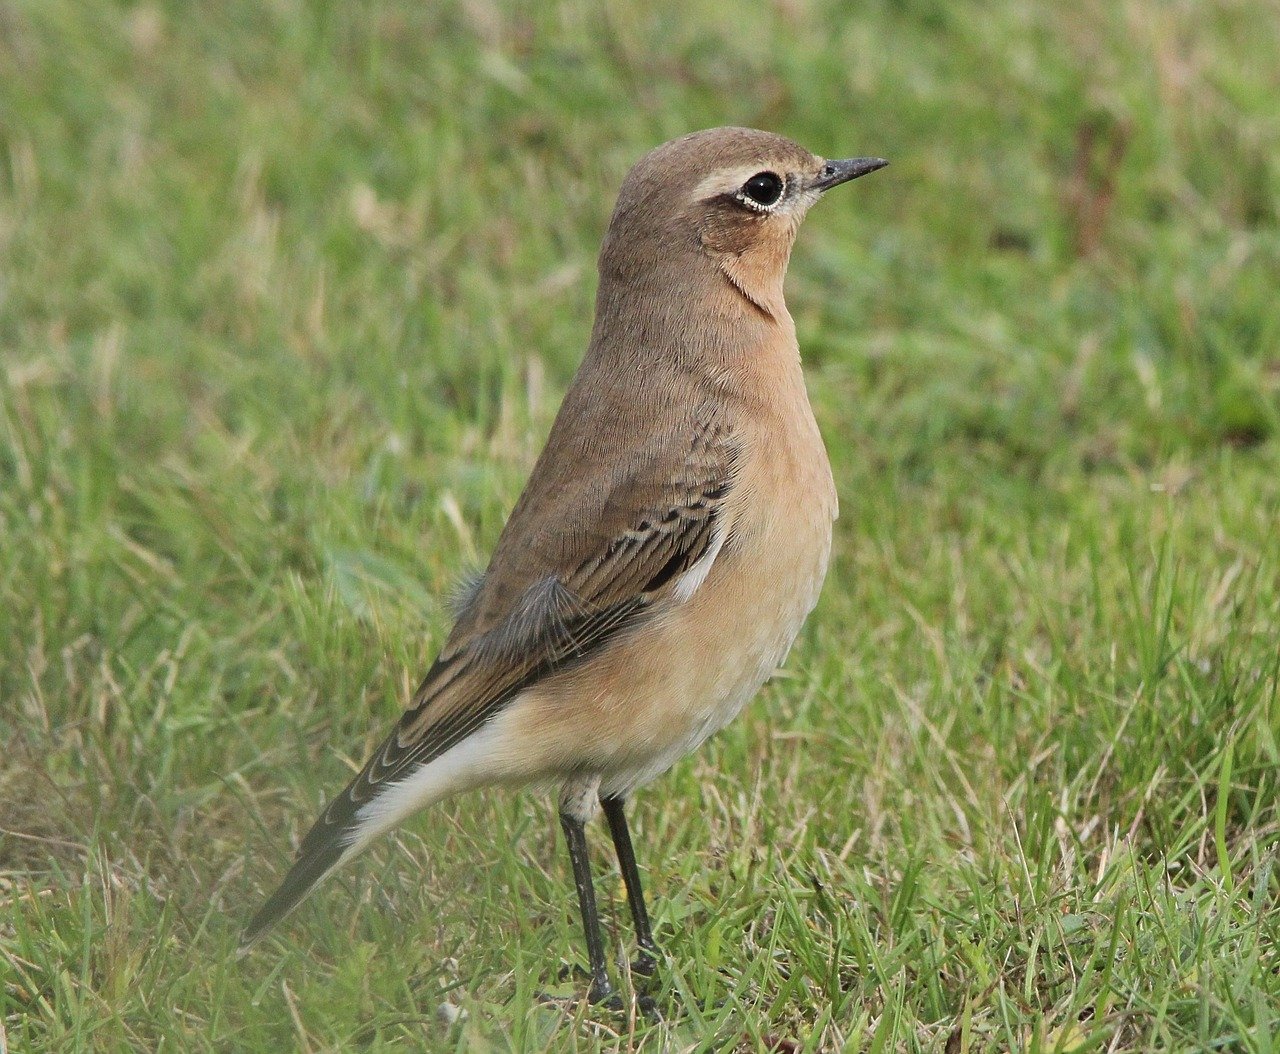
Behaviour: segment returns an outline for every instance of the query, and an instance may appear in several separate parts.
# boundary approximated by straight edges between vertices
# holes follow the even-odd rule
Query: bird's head
[[[656,273],[688,277],[707,270],[707,262],[755,307],[769,315],[782,311],[782,282],[797,229],[806,212],[827,190],[887,165],[885,160],[869,157],[827,161],[780,135],[753,129],[726,127],[692,133],[657,147],[635,164],[622,185],[601,256],[601,281],[650,284]]]

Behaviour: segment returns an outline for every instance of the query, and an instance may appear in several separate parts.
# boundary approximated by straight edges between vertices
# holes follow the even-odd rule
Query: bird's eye
[[[776,173],[766,171],[757,174],[748,179],[741,189],[747,199],[759,206],[770,206],[777,202],[783,190],[783,181]]]

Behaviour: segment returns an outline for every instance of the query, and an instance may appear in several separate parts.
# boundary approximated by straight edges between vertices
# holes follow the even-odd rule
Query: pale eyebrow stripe
[[[728,194],[736,196],[745,182],[753,176],[763,172],[772,172],[782,180],[783,188],[778,200],[769,206],[751,206],[762,212],[770,212],[775,210],[781,202],[794,196],[796,183],[791,174],[767,164],[762,165],[742,166],[732,169],[722,169],[712,173],[703,179],[694,189],[693,196],[699,200],[705,200],[716,196]]]
[[[773,171],[771,169],[754,166],[743,166],[733,169],[722,169],[707,175],[695,188],[694,193],[697,198],[709,197],[715,194],[734,193],[752,176],[762,171]],[[788,182],[784,176],[784,184]]]

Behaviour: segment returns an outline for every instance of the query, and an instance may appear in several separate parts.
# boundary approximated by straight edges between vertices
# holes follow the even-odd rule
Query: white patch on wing
[[[716,528],[711,544],[706,553],[677,578],[674,591],[674,595],[678,602],[687,602],[701,586],[705,580],[724,543],[725,531],[721,528]]]
[[[418,767],[407,776],[391,784],[357,811],[355,825],[348,835],[350,848],[347,855],[353,855],[378,836],[393,828],[413,814],[451,795],[497,775],[505,737],[500,715],[434,760]]]

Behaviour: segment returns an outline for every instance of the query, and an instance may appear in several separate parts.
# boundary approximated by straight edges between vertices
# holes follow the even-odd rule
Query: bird
[[[775,133],[722,126],[688,134],[653,149],[632,166],[621,186],[599,254],[595,315],[589,346],[484,572],[464,591],[452,629],[398,723],[347,787],[332,799],[301,842],[294,865],[244,930],[245,951],[328,876],[406,818],[453,795],[485,786],[560,785],[558,812],[570,859],[589,962],[589,1002],[614,999],[595,900],[585,830],[599,808],[609,827],[634,924],[638,955],[633,971],[651,974],[659,959],[624,807],[630,797],[734,719],[785,658],[817,599],[827,569],[838,502],[828,457],[809,402],[794,323],[784,300],[784,278],[801,219],[827,191],[887,165],[878,156],[828,160]]]

